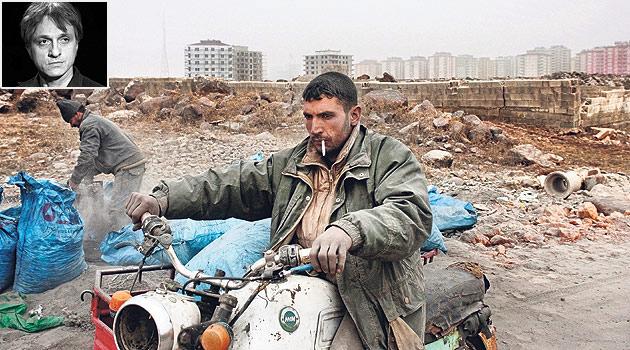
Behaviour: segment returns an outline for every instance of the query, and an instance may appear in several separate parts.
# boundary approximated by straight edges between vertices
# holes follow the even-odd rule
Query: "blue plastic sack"
[[[188,263],[196,254],[213,241],[222,235],[232,227],[245,221],[237,219],[218,220],[198,221],[187,219],[181,220],[168,220],[173,236],[173,241],[172,245],[178,257],[183,264]],[[108,233],[100,245],[101,259],[111,265],[125,266],[130,265],[139,265],[144,256],[134,247],[141,244],[143,240],[142,230],[132,231],[133,225],[127,225],[120,230]],[[162,246],[158,246],[145,262],[146,265],[170,264],[170,261],[164,251]]]
[[[469,229],[477,223],[477,214],[475,209],[471,203],[456,199],[439,193],[437,187],[430,185],[428,189],[429,200],[433,216],[433,220],[440,231],[457,230]]]
[[[16,252],[16,260],[14,290],[23,293],[38,293],[54,288],[79,276],[87,267],[84,257],[82,242],[83,238],[83,225],[80,217],[73,205],[76,196],[73,191],[49,180],[37,180],[24,172],[21,172],[9,179],[9,184],[17,185],[21,191],[21,198],[22,208],[18,223],[18,242]]]
[[[447,248],[444,241],[444,237],[438,228],[434,217],[432,224],[432,228],[431,232],[429,236],[424,243],[420,251],[428,252],[434,249],[440,249],[443,253],[447,253]]]
[[[251,222],[244,221],[232,227],[219,238],[211,243],[202,250],[185,265],[190,271],[196,271],[200,270],[209,275],[214,275],[217,268],[225,271],[227,277],[242,277],[249,267],[249,266],[262,257],[269,244],[271,219],[264,219],[259,221]],[[180,283],[185,283],[186,278],[178,274],[175,279]],[[201,284],[198,288],[207,288],[207,285]]]
[[[20,207],[16,207],[0,212],[0,292],[10,287],[13,283],[15,267],[16,249],[18,236],[17,227],[18,219],[20,211]],[[2,196],[3,188],[0,186],[0,204],[2,201]]]

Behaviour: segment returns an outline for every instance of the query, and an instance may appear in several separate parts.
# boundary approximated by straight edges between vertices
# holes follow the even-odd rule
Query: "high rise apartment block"
[[[404,60],[403,71],[403,79],[408,80],[428,79],[427,62],[427,58],[422,56],[412,56],[409,60]]]
[[[588,50],[584,50],[577,54],[575,58],[575,67],[577,71],[585,72],[591,74],[597,73],[606,74],[630,74],[630,41],[618,41],[611,46],[597,47]]]
[[[383,72],[386,72],[392,76],[396,79],[404,79],[404,62],[402,58],[398,57],[388,57],[387,59],[381,62],[383,68]]]
[[[339,72],[347,75],[352,76],[353,72],[353,56],[343,54],[338,50],[322,50],[320,51],[316,51],[314,55],[306,55],[304,59],[304,73],[308,76],[316,76],[323,73],[333,71]]]
[[[375,60],[364,60],[354,65],[354,69],[356,77],[363,75],[368,75],[371,79],[382,75],[383,71],[381,63]]]
[[[447,52],[437,52],[433,55],[428,57],[428,74],[430,79],[450,79],[455,76],[456,70],[456,58]]]
[[[254,51],[249,51],[246,46],[229,45],[218,40],[201,40],[200,42],[187,45],[184,52],[185,76],[189,77],[206,76],[228,80],[249,81],[263,81],[263,63],[262,52]]]

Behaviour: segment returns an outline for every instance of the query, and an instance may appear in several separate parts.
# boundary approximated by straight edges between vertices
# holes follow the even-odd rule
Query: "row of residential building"
[[[615,42],[613,46],[598,47],[588,50],[583,50],[572,58],[571,50],[564,46],[538,47],[516,56],[502,56],[494,58],[484,57],[475,57],[471,55],[459,55],[455,56],[448,52],[437,52],[429,57],[413,56],[408,59],[392,57],[379,61],[371,59],[361,61],[353,65],[352,55],[347,55],[335,50],[317,51],[315,55],[305,55],[304,72],[308,75],[316,75],[333,69],[354,76],[368,75],[372,78],[382,76],[385,71],[399,80],[467,78],[487,79],[497,77],[538,77],[558,72],[575,71],[589,73],[618,74],[630,74],[630,41],[625,42]]]
[[[596,47],[592,49],[580,51],[574,58],[575,65],[574,67],[576,71],[584,72],[592,74],[594,73],[609,74],[630,74],[630,41],[619,41],[610,46]]]
[[[323,50],[304,57],[304,75],[315,76],[328,71],[336,71],[356,77],[366,74],[372,78],[382,76],[385,71],[400,80],[467,78],[488,79],[496,77],[538,77],[556,72],[575,71],[590,73],[619,74],[630,74],[630,41],[617,42],[613,45],[584,50],[572,57],[571,50],[563,46],[538,47],[516,56],[502,56],[494,58],[465,55],[453,55],[448,52],[437,52],[431,56],[413,56],[408,59],[392,57],[379,61],[370,59],[354,63],[352,55],[344,54],[338,50]],[[246,46],[229,45],[217,40],[202,40],[197,43],[187,45],[184,52],[185,76],[189,77],[202,76],[218,77],[226,80],[259,81],[263,80],[263,52],[249,50]]]
[[[486,79],[496,77],[536,77],[556,72],[571,70],[571,50],[563,46],[553,46],[549,48],[536,48],[521,55],[491,58],[487,57],[475,57],[471,55],[461,55],[455,56],[448,52],[437,52],[433,55],[428,57],[420,56],[414,56],[408,59],[397,57],[390,57],[382,61],[366,60],[356,63],[354,73],[356,77],[366,74],[372,77],[381,76],[385,71],[398,79],[406,80],[419,79],[430,79],[471,78]]]

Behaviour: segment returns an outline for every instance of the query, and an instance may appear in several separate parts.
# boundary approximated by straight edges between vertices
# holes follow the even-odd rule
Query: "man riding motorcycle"
[[[407,147],[393,138],[377,134],[360,125],[361,112],[354,83],[345,75],[333,71],[318,76],[309,83],[303,93],[305,126],[310,136],[296,146],[273,154],[263,161],[239,161],[223,169],[211,169],[195,177],[187,176],[178,181],[163,181],[148,195],[133,193],[126,205],[127,213],[137,225],[145,212],[172,218],[217,219],[233,217],[249,220],[271,217],[271,250],[292,242],[311,249],[311,264],[337,286],[347,312],[332,344],[333,349],[422,349],[425,326],[425,301],[423,274],[419,248],[430,233],[432,219],[427,196],[426,181],[418,161]]]

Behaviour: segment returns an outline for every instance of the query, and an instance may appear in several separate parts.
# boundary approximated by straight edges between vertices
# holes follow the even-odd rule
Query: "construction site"
[[[431,264],[446,265],[461,261],[477,263],[491,284],[483,301],[491,307],[498,349],[630,349],[630,255],[630,129],[630,92],[627,77],[598,78],[569,76],[564,79],[480,80],[456,80],[429,82],[384,82],[355,80],[362,115],[360,123],[373,131],[393,137],[408,146],[421,163],[428,182],[445,195],[473,204],[478,219],[472,228],[442,232],[448,252],[437,255]],[[293,146],[309,136],[304,126],[302,93],[308,82],[229,82],[208,78],[110,78],[108,88],[89,90],[14,89],[0,91],[0,176],[3,193],[0,211],[20,204],[20,188],[7,184],[5,180],[23,170],[36,179],[49,179],[65,186],[80,153],[78,132],[63,120],[54,102],[62,97],[83,103],[89,111],[111,120],[132,137],[147,159],[141,192],[148,193],[163,179],[176,179],[258,156],[264,157]],[[112,267],[100,259],[99,245],[104,236],[83,237],[87,267],[79,277],[44,292],[24,295],[29,310],[39,308],[37,315],[64,316],[63,325],[31,334],[10,328],[0,330],[0,349],[94,349],[95,328],[91,318],[90,297],[83,298],[82,291],[94,288],[96,270]],[[110,281],[115,288],[130,287],[131,279]],[[108,182],[113,175],[98,175],[95,180]],[[78,208],[85,222],[86,208]]]

